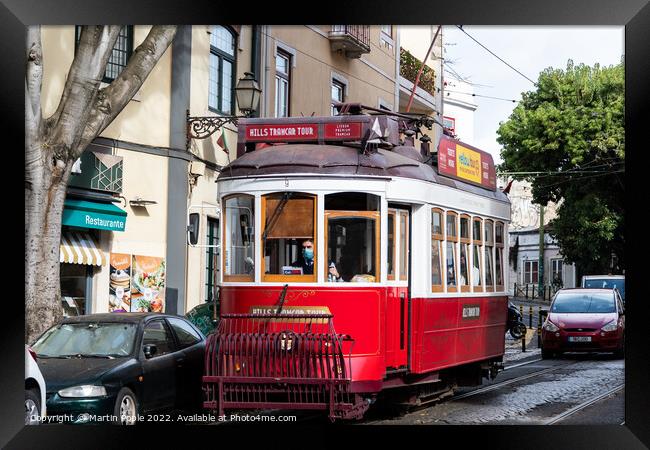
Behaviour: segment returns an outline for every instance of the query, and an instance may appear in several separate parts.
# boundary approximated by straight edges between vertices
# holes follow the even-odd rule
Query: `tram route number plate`
[[[568,339],[569,342],[591,342],[591,336],[569,336]]]

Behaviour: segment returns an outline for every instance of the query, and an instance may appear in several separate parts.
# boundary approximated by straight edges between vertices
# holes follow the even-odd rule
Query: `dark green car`
[[[175,410],[200,410],[202,403],[202,381],[205,338],[201,331],[183,317],[157,313],[109,313],[70,317],[46,331],[32,347],[36,354],[47,387],[46,400],[48,420],[67,423],[98,423],[105,422],[132,424],[151,413],[168,412]]]

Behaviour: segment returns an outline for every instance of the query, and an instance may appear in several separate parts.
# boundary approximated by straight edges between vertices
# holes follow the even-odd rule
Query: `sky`
[[[578,27],[560,26],[534,27],[476,26],[463,25],[463,29],[475,39],[531,80],[536,81],[540,72],[548,67],[565,69],[570,58],[576,65],[582,63],[592,66],[597,62],[602,66],[617,65],[624,53],[624,26],[582,26]],[[533,84],[480,46],[455,26],[443,26],[443,40],[445,63],[467,81],[474,84],[474,93],[487,96],[519,101],[523,92],[534,90]],[[500,146],[496,141],[499,122],[506,121],[517,103],[478,97],[469,97],[478,107],[474,115],[474,140],[467,143],[491,153],[496,164],[500,163]]]

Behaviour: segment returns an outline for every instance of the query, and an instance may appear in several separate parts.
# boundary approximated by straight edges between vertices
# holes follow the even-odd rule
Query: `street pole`
[[[545,206],[542,204],[540,204],[540,214],[539,237],[539,251],[538,274],[538,296],[543,292],[544,282],[544,210]]]

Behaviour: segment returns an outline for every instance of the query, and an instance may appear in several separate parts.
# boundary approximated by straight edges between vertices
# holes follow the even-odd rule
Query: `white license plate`
[[[569,342],[591,342],[591,336],[569,336],[568,339]]]

